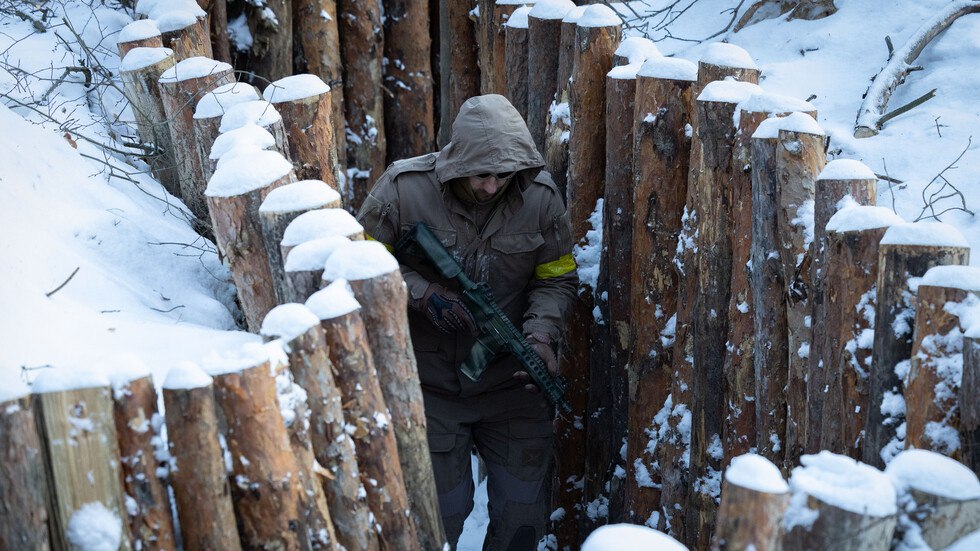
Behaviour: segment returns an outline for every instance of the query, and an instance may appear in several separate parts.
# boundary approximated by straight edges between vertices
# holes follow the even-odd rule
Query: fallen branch
[[[72,273],[68,277],[68,278],[57,287],[53,290],[45,294],[49,298],[66,286],[70,282],[80,269],[80,267],[76,267]]]
[[[879,128],[891,119],[903,114],[933,98],[936,94],[936,89],[933,89],[916,99],[882,116],[878,122]]]
[[[955,159],[933,178],[922,190],[922,197],[924,205],[914,222],[929,218],[941,221],[939,217],[945,213],[954,210],[960,210],[971,215],[975,214],[967,207],[965,198],[960,190],[943,175],[949,170],[955,169],[957,164],[971,147],[972,143],[972,135],[965,148]],[[936,211],[936,204],[940,201],[958,196],[961,205],[948,207],[938,213]],[[940,179],[943,183],[939,188],[927,197],[927,191]],[[951,192],[941,195],[946,189],[951,189]],[[931,213],[926,215],[927,210]]]

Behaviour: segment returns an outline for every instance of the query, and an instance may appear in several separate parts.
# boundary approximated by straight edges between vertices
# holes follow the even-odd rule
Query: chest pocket
[[[496,235],[490,238],[493,259],[491,265],[490,276],[492,287],[506,294],[516,293],[523,289],[533,277],[538,248],[544,246],[544,238],[537,232]]]

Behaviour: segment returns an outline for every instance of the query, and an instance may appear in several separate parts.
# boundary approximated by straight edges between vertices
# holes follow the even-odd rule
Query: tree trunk
[[[136,544],[148,549],[177,549],[171,517],[171,504],[165,483],[157,474],[158,469],[166,466],[166,461],[158,461],[155,442],[163,442],[159,428],[163,420],[157,412],[157,394],[150,375],[130,381],[121,388],[117,385],[114,394],[114,420],[119,444],[124,490],[129,503],[135,505],[128,516],[129,530]]]
[[[960,435],[964,449],[962,462],[975,472],[980,472],[980,336],[974,331],[968,331],[963,342],[963,372],[959,396],[960,410]]]
[[[534,16],[533,12],[528,18],[528,71],[527,75],[528,93],[527,123],[535,144],[539,151],[545,151],[545,132],[549,116],[549,108],[559,89],[557,77],[562,23],[561,18],[545,19]]]
[[[827,433],[822,430],[824,401],[840,399],[841,393],[831,397],[828,385],[840,383],[830,379],[826,366],[841,357],[841,350],[835,356],[828,356],[823,348],[828,341],[824,333],[837,330],[826,323],[828,315],[826,303],[829,290],[827,284],[827,223],[838,209],[838,204],[846,195],[859,205],[874,205],[876,200],[877,178],[834,179],[817,178],[815,190],[814,221],[814,236],[812,252],[811,275],[812,335],[806,381],[807,425],[806,453],[816,453],[823,448],[820,443]],[[843,449],[832,449],[836,453],[844,453]],[[848,330],[855,325],[849,323]]]
[[[0,548],[43,551],[49,549],[51,544],[48,529],[48,512],[46,505],[49,490],[31,397],[27,394],[17,398],[9,398],[0,403],[0,458],[4,467],[0,470]]]
[[[506,25],[505,32],[505,53],[506,65],[505,69],[506,97],[518,111],[523,119],[527,121],[528,109],[528,65],[529,29],[525,27]]]
[[[241,548],[230,492],[229,480],[219,440],[219,430],[211,379],[195,368],[204,385],[187,388],[184,384],[170,388],[166,382],[163,389],[170,452],[177,466],[171,472],[170,477],[184,548],[191,551],[221,548],[234,551]]]
[[[151,144],[154,148],[148,159],[152,172],[171,195],[181,199],[180,178],[175,155],[175,146],[169,129],[168,118],[162,96],[159,81],[160,76],[175,65],[175,56],[161,51],[161,58],[159,62],[140,68],[120,72],[137,127],[137,134],[141,142]]]
[[[462,105],[469,98],[480,94],[480,86],[481,76],[477,49],[475,25],[469,14],[474,5],[473,0],[441,0],[440,6],[441,78],[442,89],[441,96],[442,107],[438,140],[441,147],[450,141],[452,124]]]
[[[882,412],[883,401],[887,395],[891,401],[902,397],[902,381],[896,373],[896,365],[911,358],[915,306],[908,279],[923,276],[928,269],[940,265],[968,264],[970,248],[951,242],[945,245],[935,245],[934,230],[928,229],[928,224],[914,227],[922,228],[917,236],[922,244],[914,244],[915,239],[892,242],[889,238],[914,229],[904,224],[892,226],[882,239],[879,250],[874,340],[869,383],[869,404],[865,425],[865,438],[862,461],[880,468],[885,464],[883,454],[892,455],[904,448],[895,430],[903,421],[900,417]]]
[[[213,174],[217,163],[210,160],[211,152],[215,142],[220,134],[221,123],[224,113],[237,104],[261,99],[254,87],[246,83],[233,83],[221,86],[203,96],[196,104],[193,122],[194,142],[197,148],[197,155],[201,159],[203,171],[203,177],[206,183]]]
[[[723,484],[721,505],[718,514],[718,524],[711,545],[712,551],[754,549],[758,551],[775,551],[782,548],[781,543],[783,533],[782,520],[789,504],[789,492],[771,493],[739,485],[726,478]]]
[[[384,42],[382,30],[381,2],[354,0],[339,0],[337,4],[341,52],[344,71],[344,90],[347,130],[346,134],[348,173],[343,202],[346,208],[352,212],[357,212],[372,186],[385,170],[386,139],[383,100],[383,68]]]
[[[424,154],[434,150],[435,138],[433,111],[433,86],[430,56],[431,41],[429,33],[428,3],[424,1],[414,0],[384,0],[385,22],[385,85],[384,110],[392,116],[385,117],[386,133],[388,140],[387,163]]]
[[[571,76],[576,28],[578,26],[573,22],[562,21],[560,35],[556,85],[557,89],[556,101],[551,106],[547,121],[544,154],[546,166],[563,199],[567,199],[567,185],[569,154],[569,141],[571,123],[569,108],[569,80]]]
[[[271,190],[295,181],[291,164],[276,152],[261,152],[251,156],[250,163],[243,163],[238,166],[223,166],[217,170],[207,191],[216,244],[231,270],[248,328],[255,333],[259,330],[263,318],[276,304],[273,276],[267,255],[258,211],[262,202]],[[268,181],[254,181],[255,187],[251,189],[235,189],[227,190],[215,185],[216,181],[224,182],[234,179],[238,170],[249,171],[249,164],[253,169],[262,165]]]
[[[480,18],[479,23],[481,40],[480,44],[481,94],[504,94],[506,89],[505,32],[504,25],[512,14],[521,4],[514,1],[507,3],[498,3],[494,0],[479,0]]]
[[[35,410],[48,482],[51,546],[55,549],[68,549],[78,542],[69,541],[69,524],[74,514],[87,505],[97,503],[109,511],[120,524],[121,542],[119,549],[128,550],[132,547],[123,498],[122,478],[117,437],[113,420],[111,389],[106,380],[104,386],[100,386],[34,394]]]
[[[193,24],[178,28],[169,28],[165,25],[161,29],[161,37],[163,46],[173,50],[177,61],[181,61],[195,57],[213,58],[213,52],[210,38],[208,17],[198,17]]]
[[[833,549],[843,551],[885,551],[889,549],[896,524],[895,516],[873,517],[850,512],[823,502],[809,495],[806,499],[806,507],[819,513],[810,531],[806,531],[798,527],[786,534],[782,545],[783,549]]]
[[[316,76],[307,74],[288,77],[272,83],[263,94],[276,108],[282,117],[284,127],[286,131],[290,158],[294,165],[294,170],[299,180],[321,180],[332,188],[339,191],[339,183],[344,178],[336,154],[336,148],[331,119],[330,94],[328,86]],[[293,90],[300,86],[304,91],[319,92],[301,97]]]
[[[213,53],[211,57],[217,60],[227,63],[231,63],[231,59],[230,46],[227,26],[228,22],[227,13],[227,1],[215,0],[197,0],[198,5],[207,12],[209,23],[211,49]]]
[[[245,9],[248,25],[252,38],[252,44],[249,53],[249,69],[253,75],[252,80],[260,89],[264,89],[271,82],[291,75],[293,70],[293,11],[292,0],[262,0],[258,2],[245,2]]]

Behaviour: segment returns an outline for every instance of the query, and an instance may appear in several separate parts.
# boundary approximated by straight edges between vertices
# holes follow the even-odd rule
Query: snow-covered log
[[[254,332],[258,330],[264,317],[276,304],[273,277],[267,254],[258,210],[265,198],[273,189],[296,181],[291,163],[276,151],[258,151],[245,158],[236,158],[235,162],[219,166],[209,182],[206,192],[216,243],[231,270],[248,328]]]
[[[272,104],[264,100],[249,100],[230,106],[222,117],[219,129],[219,136],[215,139],[207,158],[205,172],[209,180],[220,165],[241,162],[255,152],[266,150],[274,150],[292,162],[285,126],[281,115]]]
[[[877,300],[872,358],[869,382],[869,404],[865,426],[865,439],[862,457],[865,463],[882,466],[892,456],[904,447],[905,432],[904,417],[906,406],[902,391],[902,381],[907,373],[913,344],[913,325],[915,317],[914,297],[910,279],[921,277],[933,266],[968,264],[970,251],[968,242],[954,227],[937,222],[891,225],[880,242],[876,291]]]
[[[194,142],[197,148],[197,154],[201,161],[204,177],[207,181],[213,174],[216,167],[210,160],[212,149],[216,140],[221,133],[221,124],[224,114],[236,105],[261,99],[258,92],[252,85],[245,83],[231,83],[222,85],[205,94],[197,101],[193,117]]]
[[[818,177],[815,186],[814,211],[814,232],[811,257],[810,296],[813,335],[810,346],[806,387],[807,415],[807,436],[805,446],[806,453],[815,453],[822,449],[829,449],[835,453],[846,453],[840,448],[825,448],[820,442],[827,433],[822,430],[824,402],[828,400],[840,400],[841,394],[830,396],[828,384],[839,385],[840,381],[831,381],[828,377],[828,365],[839,361],[841,349],[836,356],[828,356],[823,347],[828,341],[825,334],[839,330],[827,324],[828,312],[826,306],[828,292],[838,293],[839,289],[830,290],[827,283],[828,273],[827,253],[828,237],[827,223],[843,203],[850,206],[865,205],[874,205],[876,200],[877,178],[870,169],[858,161],[846,159],[837,159],[828,163]],[[839,270],[850,271],[851,266],[834,266]],[[853,324],[847,324],[847,329],[853,328]],[[840,377],[844,373],[834,372]]]
[[[384,50],[386,59],[384,79],[385,86],[384,103],[387,144],[387,162],[392,162],[425,154],[433,150],[435,145],[433,83],[431,67],[431,44],[428,2],[413,0],[384,0],[385,26]]]
[[[48,484],[37,427],[33,403],[29,388],[16,380],[6,382],[0,400],[0,447],[3,466],[0,476],[0,548],[42,551],[50,548],[47,502],[48,494]]]
[[[86,524],[98,521],[100,530],[107,535],[115,548],[128,551],[131,545],[122,481],[120,457],[113,417],[112,390],[109,380],[86,366],[44,369],[32,385],[33,399],[48,484],[48,511],[51,548],[68,549],[83,543]]]
[[[918,285],[910,366],[905,384],[907,430],[905,447],[931,450],[959,460],[964,453],[959,434],[960,415],[958,398],[963,366],[963,333],[967,328],[971,307],[980,304],[980,268],[965,266],[936,266],[927,271]]]
[[[309,297],[323,286],[322,274],[325,264],[330,255],[336,248],[351,241],[345,237],[341,236],[330,236],[305,242],[295,247],[291,252],[285,263],[285,301],[290,302],[305,302]]]
[[[360,314],[363,320],[382,392],[390,413],[390,419],[396,439],[406,489],[419,538],[419,545],[424,549],[440,549],[446,540],[443,531],[426,431],[426,421],[422,394],[415,357],[408,328],[408,295],[397,260],[379,242],[360,241],[342,245],[336,249],[326,262],[323,275],[324,282],[347,280],[362,308]]]
[[[172,50],[161,48],[130,49],[118,67],[131,107],[137,127],[137,134],[142,142],[154,145],[154,150],[148,161],[152,171],[167,191],[176,197],[181,197],[180,179],[174,147],[159,83],[160,77],[175,65],[176,61]]]
[[[364,240],[363,228],[351,214],[341,208],[327,208],[308,211],[295,217],[286,227],[282,234],[281,246],[282,258],[287,259],[292,249],[301,244],[316,239],[333,236],[342,236],[352,240]]]
[[[249,30],[252,38],[248,59],[249,69],[253,74],[253,80],[260,89],[264,89],[268,83],[290,75],[293,71],[293,0],[263,0],[259,2],[246,2],[244,6]]]
[[[142,369],[131,369],[114,376],[113,386],[114,420],[118,439],[124,488],[128,514],[127,520],[134,543],[148,549],[172,550],[177,548],[171,516],[171,504],[166,485],[158,472],[166,473],[167,453],[163,446],[163,436],[160,430],[164,419],[157,413],[157,394],[151,377]]]
[[[960,435],[964,449],[961,461],[968,466],[975,472],[980,472],[980,329],[974,327],[967,330],[964,336],[963,349],[963,370],[959,396],[960,410]]]
[[[569,96],[569,80],[571,76],[577,20],[585,10],[584,5],[571,9],[562,21],[559,42],[558,66],[556,83],[557,89],[555,100],[550,104],[545,133],[545,144],[542,152],[546,164],[545,168],[551,175],[562,196],[566,197],[570,127]]]
[[[470,14],[473,7],[473,2],[453,0],[440,0],[439,34],[441,46],[440,51],[440,81],[441,85],[440,102],[440,117],[438,135],[439,147],[444,146],[451,138],[451,126],[463,103],[469,98],[480,94],[480,86],[481,76],[476,38],[475,23]]]
[[[173,50],[178,62],[195,57],[213,58],[213,54],[207,14],[201,10],[186,10],[182,7],[175,6],[155,19],[157,26],[160,30],[163,46]],[[158,10],[164,10],[162,3]],[[192,2],[187,3],[196,8]]]
[[[505,25],[505,84],[506,88],[504,94],[525,120],[527,119],[528,96],[528,81],[527,77],[528,63],[528,14],[531,8],[527,6],[523,6],[515,10]],[[443,99],[443,109],[446,101]],[[445,131],[440,128],[440,133]]]
[[[210,41],[213,54],[210,56],[222,62],[231,63],[230,43],[228,33],[227,1],[215,0],[197,0],[199,7],[207,13],[209,22]]]
[[[360,312],[360,306],[346,281],[336,281],[309,298],[305,304],[320,319],[326,335],[332,363],[336,366],[336,379],[342,396],[346,421],[345,432],[354,439],[359,469],[366,482],[365,487],[368,503],[379,526],[378,530],[382,548],[411,550],[420,549],[414,518],[411,513],[390,414],[383,396],[367,334]]]
[[[533,139],[539,151],[545,151],[545,132],[549,115],[549,107],[559,88],[557,77],[562,18],[576,5],[570,0],[543,0],[534,5],[528,15],[528,108],[526,120]]]
[[[741,48],[731,44],[718,42],[709,45],[698,62],[698,74],[694,92],[696,98],[709,83],[730,77],[737,81],[755,83],[759,82],[760,71],[748,52]]]
[[[386,168],[386,140],[383,101],[383,64],[384,46],[381,2],[357,0],[338,0],[337,5],[343,75],[347,157],[348,170],[343,205],[352,212],[357,212],[370,189]]]
[[[759,551],[774,551],[779,549],[783,533],[782,524],[783,516],[789,504],[789,487],[778,469],[773,463],[759,455],[749,454],[733,458],[730,467],[725,471],[721,504],[718,515],[718,523],[711,545],[713,551],[752,549]]]
[[[823,401],[820,423],[815,423],[813,408],[809,411],[808,426],[811,431],[819,430],[819,448],[860,460],[865,420],[870,403],[868,399],[871,352],[874,329],[879,243],[888,227],[902,222],[901,218],[885,207],[863,206],[851,203],[832,216],[826,225],[827,234],[824,256],[826,292],[824,296],[823,317],[814,323],[815,333],[810,354],[819,354],[816,359],[811,356],[810,377],[820,377],[826,385],[818,390]],[[819,375],[814,372],[814,361],[821,365]],[[853,179],[854,184],[871,180]],[[825,183],[818,179],[818,187]]]
[[[125,26],[119,33],[117,37],[117,49],[120,60],[124,59],[127,53],[133,49],[139,47],[156,48],[163,47],[161,32],[153,20],[146,19],[134,21]]]

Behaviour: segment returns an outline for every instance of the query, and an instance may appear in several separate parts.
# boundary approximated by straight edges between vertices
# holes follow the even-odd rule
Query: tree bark
[[[757,69],[726,66],[713,64],[702,61],[698,63],[698,72],[694,92],[695,100],[708,84],[715,81],[721,81],[730,77],[737,81],[742,82],[759,83],[760,71]]]
[[[433,112],[433,84],[430,57],[431,41],[429,33],[429,10],[427,2],[416,0],[384,0],[385,19],[385,85],[384,110],[392,116],[385,117],[388,163],[425,154],[434,149],[435,139]]]
[[[347,131],[346,135],[348,175],[343,201],[345,207],[352,212],[357,212],[372,186],[385,170],[386,139],[384,110],[382,92],[384,42],[382,28],[380,3],[360,0],[339,0],[337,4],[341,52],[344,71],[344,90]]]
[[[451,140],[451,126],[463,103],[469,98],[480,94],[480,85],[481,77],[477,47],[475,26],[469,14],[473,6],[472,0],[441,0],[440,9],[441,99],[442,105],[438,140],[441,147]]]
[[[171,504],[165,483],[157,474],[158,468],[166,466],[166,462],[157,460],[154,441],[163,442],[159,427],[163,420],[157,412],[157,394],[150,375],[130,381],[121,389],[117,387],[114,392],[114,419],[120,451],[124,491],[135,506],[135,514],[128,514],[129,530],[134,542],[145,548],[169,550],[177,549],[171,517]]]
[[[120,60],[124,59],[127,53],[133,49],[140,47],[154,48],[163,47],[162,35],[157,35],[130,41],[117,43],[117,48]]]
[[[505,53],[506,65],[505,69],[506,97],[518,111],[523,119],[527,120],[528,110],[528,62],[529,32],[527,28],[507,26],[505,30],[505,38],[506,44]]]
[[[558,70],[562,23],[561,19],[543,19],[529,14],[528,21],[528,71],[527,75],[528,87],[528,96],[527,123],[535,144],[539,151],[545,151],[545,133],[549,117],[549,108],[559,89]]]
[[[959,397],[960,409],[960,435],[964,450],[962,462],[975,472],[980,472],[980,340],[980,336],[972,332],[968,332],[963,341],[963,373]]]
[[[980,529],[980,499],[962,500],[957,500],[944,496],[927,493],[915,488],[910,488],[909,492],[920,514],[916,515],[915,522],[921,530],[921,535],[927,546],[932,549],[944,549],[952,545],[958,540]]]
[[[235,551],[241,548],[226,468],[219,441],[219,430],[212,384],[191,388],[163,388],[170,452],[177,466],[172,470],[170,477],[184,548],[191,551],[221,548]]]
[[[571,123],[569,108],[569,90],[572,67],[576,24],[562,21],[560,34],[557,76],[556,82],[557,88],[556,100],[549,111],[546,129],[544,154],[546,166],[562,197],[567,200],[567,186],[569,155],[569,140]]]
[[[769,493],[741,486],[726,479],[723,484],[721,505],[718,514],[718,524],[710,546],[713,551],[754,549],[758,551],[774,551],[780,549],[783,533],[782,520],[789,504],[790,493]]]
[[[196,18],[196,22],[183,28],[160,32],[163,46],[172,49],[178,62],[189,58],[198,57],[213,58],[213,52],[210,39],[208,17]]]
[[[505,4],[497,4],[496,0],[479,0],[480,18],[479,22],[481,39],[480,46],[481,94],[504,94],[506,89],[505,32],[504,25],[511,15],[520,5],[516,2]]]
[[[227,26],[228,22],[227,13],[227,2],[219,0],[197,0],[198,5],[207,12],[209,23],[211,49],[213,53],[211,57],[217,60],[227,63],[231,63],[230,45]]]
[[[48,511],[46,505],[49,490],[35,418],[31,395],[0,401],[0,458],[4,467],[0,470],[0,548],[43,551],[49,549],[51,544],[48,529]]]
[[[287,79],[302,77],[320,80],[312,75],[299,75],[271,83],[265,93],[266,99],[272,103],[280,114],[286,132],[290,158],[294,165],[294,170],[299,180],[320,180],[339,192],[339,182],[344,178],[336,153],[335,139],[331,120],[330,91],[301,98],[279,101],[275,98],[278,83],[287,87]]]
[[[263,91],[269,83],[292,74],[293,68],[293,11],[292,0],[262,0],[256,3],[246,2],[245,9],[249,30],[252,36],[252,44],[249,53],[249,68],[253,75],[252,82]]]
[[[851,512],[824,502],[812,496],[806,496],[806,508],[817,511],[818,515],[809,531],[799,526],[787,532],[782,542],[782,549],[832,549],[844,551],[885,551],[890,548],[893,534],[896,526],[896,516],[878,517]]]

